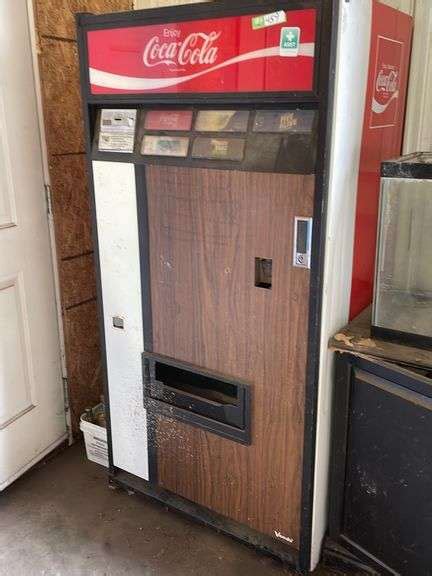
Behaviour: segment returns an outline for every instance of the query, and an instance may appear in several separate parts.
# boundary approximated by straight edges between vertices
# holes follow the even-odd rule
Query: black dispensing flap
[[[144,380],[145,385],[144,394],[144,403],[147,409],[178,419],[231,439],[244,443],[249,443],[250,433],[250,389],[247,385],[214,376],[206,372],[200,371],[189,365],[172,361],[153,354],[144,353],[143,358]]]

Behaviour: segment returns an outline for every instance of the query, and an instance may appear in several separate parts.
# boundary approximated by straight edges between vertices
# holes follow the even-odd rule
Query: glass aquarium
[[[422,346],[432,346],[432,154],[424,153],[416,153],[382,165],[382,176],[380,214],[378,229],[378,245],[372,325],[375,336],[393,339]]]

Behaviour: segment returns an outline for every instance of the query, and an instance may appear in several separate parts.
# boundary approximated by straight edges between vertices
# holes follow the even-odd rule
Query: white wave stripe
[[[381,114],[384,113],[394,99],[397,99],[399,95],[399,91],[397,91],[393,93],[391,97],[386,104],[381,104],[374,98],[373,97],[372,104],[372,111],[377,114]]]
[[[184,76],[168,78],[153,78],[137,77],[118,75],[92,68],[89,69],[90,83],[94,85],[107,88],[127,90],[151,90],[165,88],[183,83],[221,68],[245,61],[276,56],[280,56],[279,50],[279,46],[276,46],[246,53],[235,57],[202,71]],[[304,43],[299,45],[299,51],[298,55],[312,57],[314,56],[315,47],[315,43]],[[290,56],[285,57],[290,59]]]

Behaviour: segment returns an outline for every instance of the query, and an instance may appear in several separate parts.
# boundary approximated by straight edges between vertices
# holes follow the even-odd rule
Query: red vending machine
[[[320,415],[320,403],[329,389],[325,339],[331,324],[348,316],[349,293],[331,304],[328,289],[335,257],[346,286],[351,280],[356,183],[351,175],[358,169],[374,8],[327,0],[265,0],[257,2],[209,3],[98,16],[83,14],[78,17],[81,72],[89,167],[93,199],[101,323],[105,356],[110,481],[153,497],[200,520],[308,570],[316,565],[325,528],[326,418]],[[393,80],[398,86],[401,126],[406,75]],[[331,240],[337,211],[341,228],[337,243]],[[397,30],[397,12],[389,10]],[[324,431],[317,446],[317,428]],[[360,34],[364,45],[355,46]],[[340,179],[346,187],[341,197]]]

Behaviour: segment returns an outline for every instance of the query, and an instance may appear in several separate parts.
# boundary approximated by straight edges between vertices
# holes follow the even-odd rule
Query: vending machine
[[[351,3],[327,0],[266,0],[210,3],[97,16],[78,15],[82,89],[90,177],[94,208],[95,247],[106,375],[106,396],[111,482],[151,496],[206,523],[308,570],[316,565],[325,528],[325,459],[318,463],[315,452],[323,456],[328,448],[317,445],[317,430],[322,429],[321,441],[327,437],[326,416],[320,415],[320,396],[328,385],[324,362],[327,330],[349,312],[349,295],[330,303],[334,295],[326,279],[336,257],[341,265],[338,278],[350,286],[358,168],[375,2]],[[399,12],[386,8],[386,24],[398,35],[401,29]],[[406,75],[398,78],[400,124],[403,118]],[[407,66],[408,50],[399,65]]]

